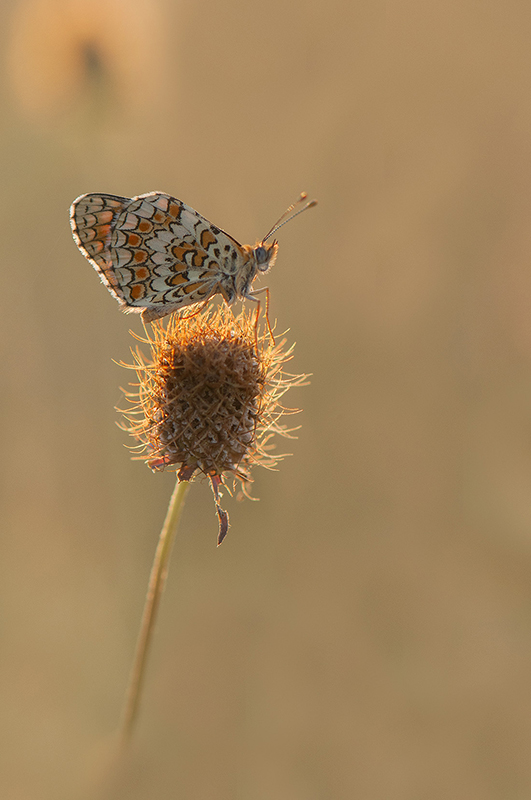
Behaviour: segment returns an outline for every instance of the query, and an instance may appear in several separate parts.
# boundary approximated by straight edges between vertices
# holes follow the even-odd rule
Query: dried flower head
[[[280,399],[291,386],[302,384],[307,376],[287,374],[282,368],[291,357],[292,347],[285,349],[285,339],[276,346],[267,333],[256,333],[254,314],[242,311],[236,318],[224,304],[214,309],[211,305],[188,318],[172,315],[166,328],[161,321],[152,324],[152,333],[140,341],[150,346],[151,352],[147,361],[139,348],[133,351],[134,365],[138,378],[135,391],[125,393],[133,406],[123,412],[127,419],[124,429],[140,442],[141,456],[152,470],[177,469],[179,481],[189,480],[197,473],[209,477],[213,490],[220,524],[218,545],[228,531],[228,515],[220,506],[220,489],[227,475],[239,480],[245,495],[251,480],[251,468],[256,464],[272,469],[283,456],[271,453],[271,437],[276,433],[287,437],[292,432],[280,423],[280,417],[294,410],[282,407]]]

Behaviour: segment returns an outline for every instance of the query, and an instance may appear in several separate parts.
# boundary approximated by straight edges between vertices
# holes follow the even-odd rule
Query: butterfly
[[[255,295],[268,289],[252,291],[252,283],[258,274],[267,272],[274,263],[278,252],[278,242],[265,243],[280,227],[306,209],[315,206],[317,201],[309,201],[289,217],[290,212],[307,199],[305,193],[284,213],[265,237],[253,246],[243,245],[183,202],[165,193],[152,192],[130,198],[100,193],[83,194],[74,201],[70,210],[70,221],[74,239],[79,249],[100,275],[101,280],[126,312],[140,312],[145,323],[153,321],[193,304],[205,301],[219,293],[229,306],[235,299],[251,299],[261,305]]]

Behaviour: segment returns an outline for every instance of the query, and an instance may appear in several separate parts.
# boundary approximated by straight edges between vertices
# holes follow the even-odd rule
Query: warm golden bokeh
[[[13,800],[89,799],[292,800],[522,800],[531,796],[531,151],[531,6],[512,0],[409,2],[235,2],[13,0],[0,8],[3,304],[0,343],[3,375],[0,593],[2,601],[0,796]],[[233,529],[221,548],[215,548],[211,490],[198,482],[190,489],[164,595],[138,728],[130,757],[112,764],[112,736],[120,715],[152,556],[174,480],[131,460],[113,407],[123,405],[121,360],[129,360],[129,326],[142,336],[140,321],[123,315],[71,239],[67,208],[84,191],[130,196],[154,190],[170,192],[244,243],[259,240],[299,191],[306,190],[320,205],[280,230],[277,264],[254,286],[271,288],[270,318],[296,342],[292,372],[313,374],[310,386],[290,391],[289,404],[302,407],[300,435],[278,473],[255,470],[257,504],[226,501]]]
[[[14,4],[6,45],[6,63],[10,87],[21,110],[33,120],[63,116],[87,102],[97,115],[107,104],[137,120],[165,102],[164,90],[171,91],[171,83],[167,78],[168,61],[167,42],[164,33],[163,6],[156,0],[20,0]]]

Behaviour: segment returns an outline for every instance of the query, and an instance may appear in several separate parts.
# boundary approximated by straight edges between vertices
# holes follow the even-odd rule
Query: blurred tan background
[[[237,800],[523,800],[531,794],[531,6],[514,0],[376,2],[111,0],[18,0],[1,6],[1,94],[2,446],[1,497],[0,796],[9,800],[143,799]],[[140,723],[130,756],[113,766],[110,749],[125,691],[151,560],[174,480],[129,460],[127,437],[114,424],[128,375],[112,361],[127,358],[138,318],[125,317],[71,241],[67,207],[82,192],[99,191],[129,195],[162,190],[181,198],[244,243],[258,240],[302,189],[319,199],[319,206],[281,231],[279,260],[268,277],[272,316],[297,342],[293,370],[314,373],[310,387],[293,390],[287,404],[303,406],[301,432],[279,472],[255,472],[257,503],[228,503],[232,527],[224,545],[216,550],[217,521],[208,485],[194,484],[186,505],[157,629]]]

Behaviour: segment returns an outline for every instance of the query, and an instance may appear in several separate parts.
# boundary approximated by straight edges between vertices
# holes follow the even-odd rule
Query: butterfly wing
[[[113,268],[110,250],[110,240],[114,223],[125,206],[129,202],[128,198],[106,194],[86,194],[77,198],[72,205],[70,211],[70,222],[74,239],[79,249],[100,275],[102,281],[113,295],[121,302],[125,302]]]
[[[89,194],[81,196],[72,204],[70,217],[73,235],[77,245],[96,270],[111,293],[129,311],[141,312],[145,320],[150,321],[191,304],[205,300],[220,291],[229,303],[234,297],[232,277],[248,259],[248,254],[237,242],[190,207],[167,194],[153,192],[133,198],[102,194]]]

